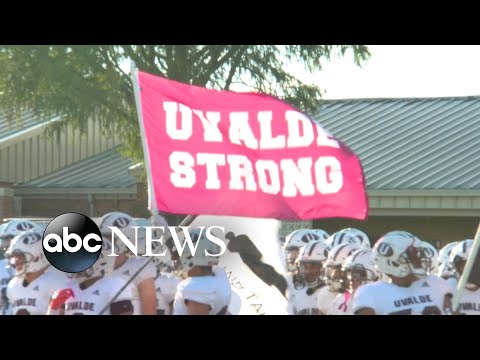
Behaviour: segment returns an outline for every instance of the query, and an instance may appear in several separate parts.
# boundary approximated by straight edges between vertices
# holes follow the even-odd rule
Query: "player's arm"
[[[137,287],[139,295],[141,307],[141,313],[144,315],[157,315],[157,296],[155,286],[156,269],[155,265],[151,262],[142,270],[137,278],[138,280]]]
[[[209,315],[211,309],[210,305],[191,300],[185,300],[185,304],[189,315]]]
[[[156,307],[157,305],[156,291],[155,287],[155,283],[153,278],[148,278],[141,282],[138,286],[138,288],[141,305],[142,315],[156,315],[157,311]]]

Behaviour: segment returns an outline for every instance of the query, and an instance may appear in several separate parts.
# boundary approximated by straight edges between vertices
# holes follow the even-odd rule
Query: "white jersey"
[[[353,295],[347,291],[341,294],[340,293],[336,296],[331,305],[328,315],[353,315]]]
[[[7,292],[8,284],[14,276],[14,270],[10,267],[7,259],[2,259],[0,262],[0,315],[12,315],[12,307],[7,297]]]
[[[73,297],[70,297],[65,303],[65,315],[98,315],[110,302],[117,293],[126,283],[124,279],[117,277],[108,276],[99,279],[93,284],[87,288],[82,290],[76,281],[70,288],[73,290]],[[128,285],[113,302],[128,301],[132,301],[132,291],[133,285]],[[105,315],[111,315],[110,308],[109,306],[103,313]]]
[[[332,304],[334,301],[338,293],[331,292],[326,285],[317,291],[318,292],[317,299],[317,306],[320,313],[324,315],[328,315],[331,309]]]
[[[318,302],[318,295],[320,291],[320,288],[315,289],[311,289],[306,286],[298,289],[292,288],[294,289],[289,290],[288,297],[288,302],[287,313],[290,315],[319,315]]]
[[[49,304],[52,296],[56,290],[70,287],[72,280],[67,277],[64,273],[47,271],[26,286],[24,284],[24,276],[17,276],[12,279],[8,285],[7,295],[9,300],[13,307],[13,315],[43,315],[47,314]]]
[[[163,273],[155,279],[155,285],[157,297],[157,315],[171,315],[170,304],[173,303],[177,289],[178,284],[182,281],[180,278],[172,274],[165,274]]]
[[[410,287],[401,287],[394,284],[381,281],[365,285],[359,288],[355,293],[353,301],[353,311],[355,312],[364,308],[370,308],[374,310],[377,315],[444,315],[444,300],[446,294],[452,294],[453,290],[448,284],[446,280],[433,275],[428,275],[420,278],[411,284]]]
[[[462,315],[480,315],[480,288],[476,290],[472,291],[466,288],[465,288],[462,293],[461,297],[459,301],[459,313]]]
[[[157,275],[156,267],[152,261],[134,278],[134,280],[130,283],[133,284],[132,291],[134,311],[134,315],[141,315],[142,313],[140,299],[138,289],[139,284],[150,278],[155,279]],[[147,257],[143,258],[128,257],[124,264],[112,272],[109,276],[122,278],[124,281],[128,281],[148,259]]]
[[[187,315],[188,313],[185,301],[189,300],[204,304],[208,304],[211,307],[209,315],[216,315],[227,309],[231,299],[232,292],[227,275],[224,269],[215,265],[213,268],[214,276],[207,276],[191,277],[184,280],[179,283],[175,297],[173,309],[173,315]]]

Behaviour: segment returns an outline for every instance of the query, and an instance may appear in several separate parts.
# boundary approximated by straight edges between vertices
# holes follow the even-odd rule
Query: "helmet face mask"
[[[43,252],[42,241],[43,235],[34,230],[28,230],[20,233],[13,238],[7,251],[6,250],[6,255],[9,260],[9,264],[15,269],[15,276],[19,276],[28,273],[33,273],[42,270],[49,266],[49,264]]]
[[[469,239],[458,242],[452,250],[450,256],[450,262],[456,277],[460,278],[463,273],[464,268],[468,259],[471,249],[473,245],[473,240]]]
[[[33,260],[34,256],[33,258],[32,254],[13,250],[15,251],[9,252],[7,256],[9,264],[15,271],[15,276],[20,276],[28,272],[29,262],[30,264]]]
[[[343,268],[347,275],[349,291],[353,293],[358,287],[367,283],[377,281],[380,275],[378,270],[375,265],[373,250],[369,248],[367,249],[361,249],[354,252],[344,261]]]
[[[426,256],[425,251],[421,248],[412,246],[407,249],[406,253],[407,259],[406,261],[409,265],[413,274],[418,275],[426,275],[428,272],[431,264],[431,260]]]
[[[325,281],[328,288],[331,292],[342,293],[347,290],[347,284],[348,280],[346,274],[346,272],[342,270],[342,265],[327,265],[325,272]]]
[[[300,251],[301,250],[297,247],[291,247],[285,250],[286,255],[287,269],[289,272],[293,272],[297,270],[298,269],[297,265],[297,261]]]
[[[348,283],[349,291],[351,292],[355,291],[358,287],[365,284],[369,281],[369,277],[366,269],[360,266],[356,266],[358,267],[354,267],[346,269],[345,271]]]
[[[298,267],[298,279],[302,285],[306,285],[310,288],[316,288],[324,285],[324,265],[327,259],[330,248],[322,239],[310,242],[301,248],[296,263]]]
[[[325,263],[325,282],[328,288],[332,292],[344,292],[347,290],[348,280],[343,266],[345,262],[351,254],[361,249],[359,245],[355,244],[347,243],[343,243],[332,248],[329,252],[328,257]]]
[[[425,246],[423,242],[413,235],[404,231],[392,231],[382,236],[374,247],[374,257],[376,266],[380,272],[390,277],[404,278],[410,275],[426,275],[428,270],[431,265],[424,249]]]
[[[450,256],[454,248],[459,242],[453,242],[446,245],[440,250],[438,258],[438,265],[436,275],[437,275],[443,278],[449,278],[455,276],[455,272],[452,266],[452,262],[451,261]]]
[[[294,231],[287,236],[285,242],[283,246],[284,257],[286,270],[289,272],[294,272],[298,270],[298,266],[296,261],[300,253],[300,249],[305,246],[311,242],[322,240],[322,235],[318,231],[310,229],[300,229]]]
[[[323,283],[322,278],[324,274],[324,270],[321,262],[317,262],[309,261],[299,261],[299,273],[302,278],[305,282],[308,287],[314,287],[318,286]]]

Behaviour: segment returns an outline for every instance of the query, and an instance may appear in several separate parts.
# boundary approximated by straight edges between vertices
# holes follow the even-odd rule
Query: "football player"
[[[6,223],[0,225],[0,251],[1,255],[0,264],[0,315],[12,315],[12,307],[7,298],[7,288],[8,284],[14,275],[14,270],[9,263],[8,259],[5,258],[5,253],[10,245],[12,239],[21,232],[29,230],[35,227],[34,223],[28,220],[18,219],[13,219]]]
[[[134,313],[133,302],[133,284],[126,285],[126,281],[120,277],[110,275],[114,272],[115,257],[108,256],[111,252],[111,242],[104,239],[101,253],[98,259],[91,267],[84,271],[76,274],[71,274],[71,278],[74,279],[68,288],[58,288],[50,304],[49,310],[51,310],[50,314],[54,314],[54,310],[60,310],[58,314],[69,315],[113,315],[131,315]],[[64,295],[67,290],[67,296]]]
[[[425,260],[422,241],[410,233],[403,231],[394,231],[386,234],[379,239],[373,248],[375,264],[379,271],[387,276],[390,282],[380,281],[362,286],[355,292],[353,303],[353,310],[355,314],[362,315],[439,315],[451,313],[451,305],[452,289],[445,280],[433,275],[426,275]]]
[[[319,241],[323,236],[317,230],[305,229],[298,229],[289,234],[286,238],[283,248],[282,247],[284,264],[286,269],[286,274],[284,275],[287,285],[286,298],[289,299],[291,294],[296,293],[296,288],[303,281],[298,268],[298,261],[297,261],[301,248],[310,242],[315,241]]]
[[[170,251],[167,246],[161,246],[156,246],[151,252],[163,254],[165,250],[165,256],[154,256],[153,261],[156,267],[157,275],[155,279],[155,284],[157,299],[157,315],[172,315],[173,308],[173,304],[178,285],[182,279],[175,274],[175,264],[171,256]]]
[[[329,315],[334,301],[338,294],[344,294],[347,289],[348,281],[345,272],[342,267],[347,257],[360,248],[360,246],[354,243],[348,242],[335,246],[337,247],[332,248],[325,263],[325,280],[326,286],[320,289],[318,297],[318,308],[322,314]],[[349,235],[342,238],[346,239],[352,235]]]
[[[285,264],[286,271],[292,276],[297,272],[298,268],[297,263],[297,259],[300,253],[300,249],[308,243],[312,241],[316,241],[321,240],[323,236],[318,230],[306,229],[299,229],[292,232],[286,237],[283,249]]]
[[[325,244],[323,240],[309,242],[302,248],[298,260],[299,275],[294,287],[289,290],[288,297],[288,304],[287,313],[290,315],[319,315],[318,302],[318,295],[319,291],[325,284],[323,279],[324,273],[324,264],[327,259],[330,248]]]
[[[439,253],[438,264],[436,275],[441,277],[447,280],[451,279],[455,279],[455,275],[456,273],[451,264],[450,259],[451,253],[453,248],[460,242],[456,241],[446,245],[441,249]],[[457,286],[454,280],[453,282],[453,286]]]
[[[183,243],[184,247],[181,253],[177,248],[180,256],[180,264],[185,280],[181,281],[178,285],[173,306],[173,315],[227,315],[228,307],[231,300],[232,292],[229,280],[225,271],[222,267],[217,266],[219,263],[219,256],[210,256],[206,253],[213,255],[220,253],[220,247],[207,239],[206,234],[198,229],[193,229],[190,231],[192,242],[196,245],[196,249],[193,254],[183,238]]]
[[[475,284],[467,282],[464,288],[458,303],[458,309],[456,309],[455,314],[464,315],[480,315],[480,288]],[[457,280],[461,278],[467,261],[473,245],[473,240],[468,239],[460,242],[452,249],[450,259]]]
[[[346,258],[343,264],[342,268],[346,275],[347,281],[347,290],[342,294],[338,294],[332,304],[331,310],[329,312],[330,315],[353,315],[353,309],[352,304],[355,291],[361,286],[379,280],[379,274],[378,270],[375,266],[374,258],[372,249],[358,249]]]
[[[56,289],[67,287],[70,281],[65,274],[58,272],[50,272],[45,270],[50,266],[44,254],[42,243],[43,234],[33,230],[22,232],[13,239],[6,253],[15,271],[15,275],[8,285],[7,294],[9,300],[12,305],[13,315],[45,315],[48,309],[49,303]]]
[[[99,228],[104,239],[110,241],[114,240],[115,252],[118,255],[115,259],[115,268],[111,275],[121,277],[128,282],[138,271],[148,259],[134,256],[130,251],[123,241],[116,237],[112,240],[112,230],[108,227],[116,227],[134,244],[136,244],[136,230],[132,227],[137,225],[133,218],[127,214],[119,212],[112,212],[104,215],[99,221]],[[157,302],[155,286],[156,270],[152,261],[147,266],[140,271],[140,273],[133,278],[133,293],[134,315],[154,315],[157,313]]]

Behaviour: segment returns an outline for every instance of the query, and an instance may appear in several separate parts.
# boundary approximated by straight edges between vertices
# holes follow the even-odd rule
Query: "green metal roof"
[[[0,141],[4,140],[12,136],[17,136],[38,126],[44,125],[52,121],[60,119],[59,115],[42,118],[35,116],[32,111],[24,111],[21,115],[19,120],[8,121],[7,116],[5,112],[0,112]]]
[[[352,149],[362,160],[368,190],[388,190],[423,191],[427,190],[454,191],[480,190],[480,97],[472,97],[385,99],[325,100],[314,118],[326,129]],[[135,184],[135,179],[127,172],[132,163],[127,159],[123,159],[114,149],[76,163],[35,180],[22,184],[19,188],[129,188]],[[0,140],[6,132],[0,116]]]
[[[17,188],[28,188],[63,189],[67,188],[84,189],[93,188],[97,189],[101,188],[110,189],[124,189],[133,187],[136,183],[136,179],[129,174],[128,169],[133,163],[128,159],[122,158],[118,152],[118,147],[88,158],[53,172],[47,175],[22,184]]]
[[[324,100],[318,113],[314,116],[324,128],[347,145],[360,157],[363,165],[368,190],[480,190],[480,96],[470,97],[387,99]]]

